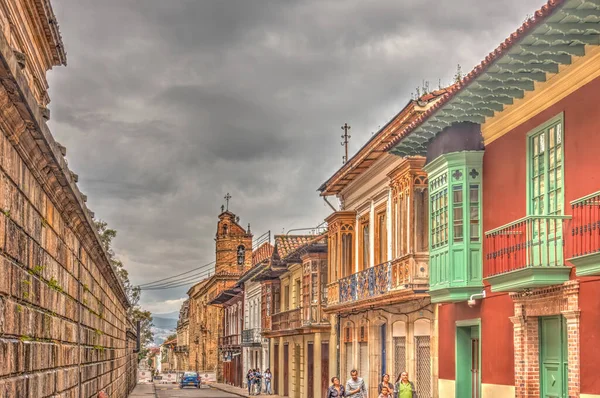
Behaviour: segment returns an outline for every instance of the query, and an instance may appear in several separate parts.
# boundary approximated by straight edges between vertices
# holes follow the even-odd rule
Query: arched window
[[[228,226],[227,224],[223,224],[222,231],[223,231],[223,235],[227,235],[228,233]]]
[[[237,249],[237,264],[239,265],[243,265],[245,261],[245,248],[243,245],[239,245]]]

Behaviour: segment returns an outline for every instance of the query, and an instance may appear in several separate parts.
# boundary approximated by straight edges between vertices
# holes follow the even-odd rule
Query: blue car
[[[196,372],[185,372],[182,377],[180,383],[180,387],[181,389],[187,386],[193,386],[196,388],[200,388],[201,380],[199,376]]]

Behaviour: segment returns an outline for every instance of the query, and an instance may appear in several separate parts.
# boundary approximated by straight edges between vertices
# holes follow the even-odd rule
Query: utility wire
[[[196,271],[211,265],[215,263],[217,261],[211,261],[211,262],[200,266],[196,268],[191,269],[179,274],[175,275],[165,278],[146,283],[137,286],[141,287],[145,287],[144,286],[156,284],[156,283],[169,280],[179,276],[186,275],[194,271]]]
[[[197,283],[201,281],[210,274],[212,270],[207,270],[196,275],[190,280],[183,281],[190,277],[189,273],[204,267],[204,268],[215,263],[217,261],[212,261],[212,262],[177,275],[145,284],[139,286],[142,291],[155,290],[162,290],[175,288]],[[233,254],[223,260],[223,262],[228,262],[236,258],[238,254]],[[171,278],[179,277],[176,281]],[[181,275],[185,275],[182,278]],[[158,283],[162,281],[166,282]]]

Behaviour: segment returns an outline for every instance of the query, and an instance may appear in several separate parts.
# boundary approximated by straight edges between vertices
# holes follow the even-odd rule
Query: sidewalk
[[[129,396],[131,398],[139,398],[137,397],[151,398],[155,397],[155,390],[154,385],[153,383],[149,383],[147,384],[137,384],[133,391],[132,392]]]
[[[242,388],[231,386],[226,384],[218,383],[210,383],[209,385],[214,388],[225,392],[247,398],[248,397],[257,397],[257,395],[248,395],[248,391],[246,388]],[[268,397],[279,398],[282,396],[274,395],[270,395],[263,393],[258,396],[263,397],[267,398]]]

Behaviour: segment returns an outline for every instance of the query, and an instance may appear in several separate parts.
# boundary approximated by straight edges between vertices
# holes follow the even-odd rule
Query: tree
[[[117,259],[112,247],[112,240],[117,236],[117,231],[109,228],[106,222],[101,220],[94,220],[95,225],[99,235],[101,243],[108,256],[113,267],[123,286],[128,299],[131,305],[127,313],[134,322],[140,321],[140,341],[141,349],[139,355],[140,359],[146,356],[147,350],[147,345],[153,341],[153,334],[151,329],[153,325],[151,313],[142,309],[139,303],[141,291],[139,287],[134,285],[130,282],[128,272],[121,261]]]
[[[178,334],[174,333],[168,336],[167,337],[165,341],[169,341],[174,339],[178,336],[176,335]]]

